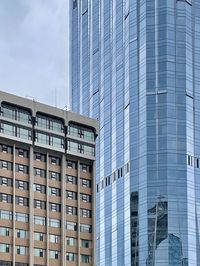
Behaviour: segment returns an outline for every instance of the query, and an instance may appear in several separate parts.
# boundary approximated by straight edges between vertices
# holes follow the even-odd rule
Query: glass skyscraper
[[[200,265],[200,105],[200,0],[71,0],[71,53],[72,73],[71,77],[72,87],[72,110],[98,119],[100,124],[98,141],[96,173],[96,266],[146,265],[151,266],[195,266]]]

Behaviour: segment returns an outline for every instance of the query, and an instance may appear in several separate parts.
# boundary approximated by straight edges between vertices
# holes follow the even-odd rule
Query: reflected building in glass
[[[71,104],[72,110],[98,119],[100,124],[100,133],[98,138],[96,182],[97,186],[96,209],[96,257],[98,266],[109,265],[155,266],[168,265],[172,266],[193,265],[200,265],[200,238],[199,234],[200,220],[200,95],[200,2],[196,0],[96,0],[71,0],[71,27],[72,99]]]

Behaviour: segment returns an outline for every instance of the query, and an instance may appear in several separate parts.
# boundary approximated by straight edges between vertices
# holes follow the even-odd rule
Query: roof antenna
[[[37,100],[35,97],[27,95],[25,95],[25,97],[30,99],[34,101],[35,103]]]
[[[55,88],[55,107],[57,107],[57,88]]]

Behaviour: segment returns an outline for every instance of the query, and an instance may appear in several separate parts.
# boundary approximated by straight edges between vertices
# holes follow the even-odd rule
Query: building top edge
[[[41,113],[63,119],[67,125],[70,122],[74,122],[88,126],[94,128],[96,132],[97,135],[98,133],[99,128],[98,124],[98,120],[87,117],[74,112],[63,109],[42,103],[35,100],[34,99],[32,100],[19,96],[2,91],[0,91],[0,103],[4,102],[28,109],[29,109],[32,114],[32,116],[36,116],[36,113]]]

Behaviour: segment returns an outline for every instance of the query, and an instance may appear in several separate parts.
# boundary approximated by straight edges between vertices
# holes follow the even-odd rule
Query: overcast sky
[[[68,80],[68,31],[69,24],[68,5],[70,0],[0,0],[0,90],[27,97],[32,97],[39,101],[63,108],[68,102],[67,96]]]

